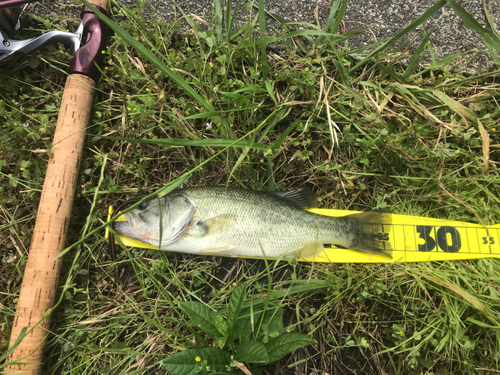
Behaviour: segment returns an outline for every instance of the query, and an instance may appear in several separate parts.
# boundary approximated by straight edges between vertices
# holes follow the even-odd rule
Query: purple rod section
[[[103,59],[103,52],[107,39],[107,27],[88,7],[83,6],[81,14],[82,23],[84,27],[82,38],[82,46],[76,51],[74,56],[70,65],[69,73],[72,74],[77,73],[86,75],[96,80],[100,73],[98,68],[101,64]],[[97,6],[96,7],[98,10],[107,15],[107,11]]]
[[[18,7],[25,4],[32,3],[39,1],[41,0],[0,0],[0,9],[16,7]]]

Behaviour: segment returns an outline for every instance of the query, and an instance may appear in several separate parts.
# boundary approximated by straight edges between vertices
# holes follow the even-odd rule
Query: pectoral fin
[[[236,218],[235,214],[231,213],[227,213],[208,219],[201,224],[204,226],[204,236],[213,235],[219,235],[226,232],[226,231],[231,230]]]

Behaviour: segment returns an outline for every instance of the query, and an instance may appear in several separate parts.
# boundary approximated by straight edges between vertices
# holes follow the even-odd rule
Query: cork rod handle
[[[7,360],[28,363],[30,365],[11,365],[6,368],[6,373],[40,374],[43,357],[43,343],[47,334],[51,316],[44,319],[37,327],[33,328],[42,318],[47,311],[53,307],[57,289],[61,260],[54,258],[65,248],[66,236],[70,219],[85,135],[85,131],[89,118],[94,92],[95,81],[83,75],[70,75],[67,79],[55,132],[54,139],[43,188],[31,245],[11,334],[10,346],[12,346],[24,327],[28,327],[28,333]]]

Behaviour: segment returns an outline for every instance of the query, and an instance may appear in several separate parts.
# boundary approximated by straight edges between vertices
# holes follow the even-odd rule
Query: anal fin
[[[225,246],[219,246],[221,247],[205,248],[200,251],[201,256],[202,255],[217,256],[235,256],[233,247]]]
[[[309,258],[313,258],[318,255],[322,253],[324,250],[323,244],[316,241],[313,242],[309,243],[308,243],[297,252],[300,256],[300,258],[306,259]]]

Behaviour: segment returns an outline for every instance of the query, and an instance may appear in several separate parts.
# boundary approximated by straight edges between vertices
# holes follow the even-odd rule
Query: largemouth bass
[[[119,221],[114,224],[117,232],[126,236],[167,250],[195,254],[212,255],[262,257],[264,253],[267,257],[294,256],[300,251],[300,258],[310,258],[323,252],[323,244],[333,244],[356,251],[390,257],[391,248],[382,226],[391,224],[391,214],[372,211],[340,217],[332,217],[315,214],[304,210],[315,206],[315,198],[311,191],[305,188],[283,192],[260,192],[242,189],[221,187],[202,187],[196,188],[177,189],[164,196],[151,198],[142,202],[135,208],[125,213],[126,221]]]

